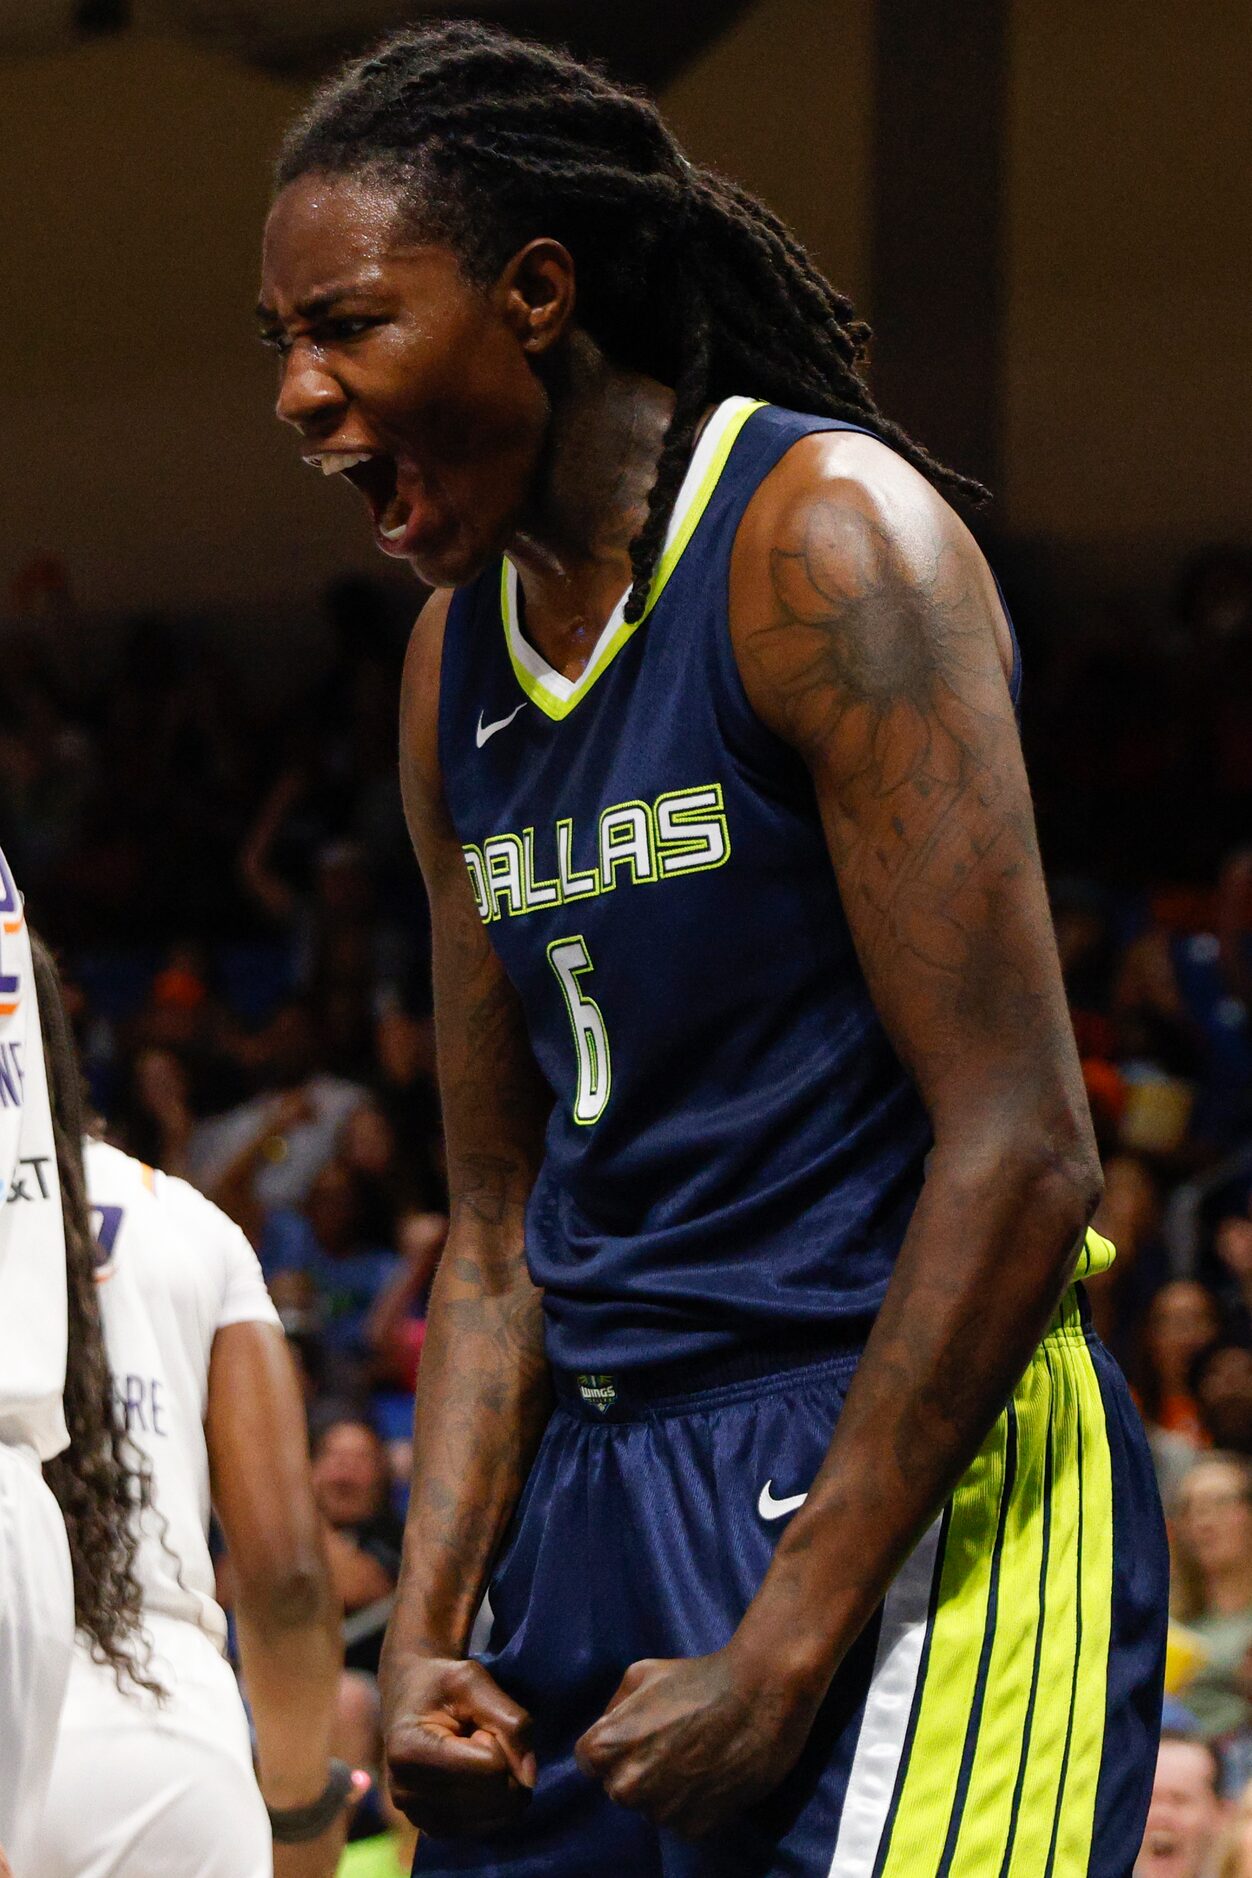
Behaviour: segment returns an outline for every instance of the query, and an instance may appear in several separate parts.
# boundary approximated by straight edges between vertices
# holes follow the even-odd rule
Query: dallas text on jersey
[[[464,851],[479,914],[485,924],[505,916],[516,917],[615,890],[624,869],[631,884],[655,882],[723,866],[730,857],[731,844],[720,782],[661,794],[653,802],[633,801],[611,805],[600,812],[593,854],[581,868],[575,862],[575,830],[572,818],[558,819],[552,835],[556,874],[544,879],[536,873],[535,828],[495,834],[478,844],[465,844]],[[552,865],[545,855],[539,864]]]

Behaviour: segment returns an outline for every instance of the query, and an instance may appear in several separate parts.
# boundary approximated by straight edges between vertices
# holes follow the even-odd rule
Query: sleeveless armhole
[[[1009,631],[1012,649],[1012,666],[1008,682],[1011,700],[1016,714],[1018,714],[1022,681],[1022,659],[1020,645],[1012,617],[999,579],[992,568],[992,575],[1000,607]]]
[[[833,419],[801,415],[768,405],[751,417],[737,447],[752,446],[752,462],[744,461],[717,519],[721,551],[720,588],[713,635],[712,664],[716,703],[729,746],[749,762],[760,786],[771,786],[791,798],[812,795],[812,780],[800,754],[762,719],[749,698],[732,639],[730,621],[733,552],[746,511],[766,479],[798,442],[809,436],[838,431],[853,431],[872,436],[865,428]]]

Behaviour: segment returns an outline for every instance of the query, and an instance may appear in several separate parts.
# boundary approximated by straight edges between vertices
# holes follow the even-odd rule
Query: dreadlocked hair
[[[111,1666],[121,1687],[123,1678],[159,1697],[165,1692],[147,1673],[151,1653],[141,1632],[141,1588],[135,1571],[139,1512],[151,1502],[150,1472],[145,1465],[127,1466],[129,1443],[118,1413],[105,1352],[95,1280],[96,1249],[90,1223],[83,1158],[83,1109],[80,1079],[56,964],[46,945],[31,931],[35,988],[41,1022],[64,1228],[68,1314],[68,1354],[63,1408],[70,1439],[68,1448],[43,1466],[43,1475],[62,1509],[72,1564],[76,1626],[90,1638],[94,1658]]]
[[[652,102],[566,54],[476,23],[452,20],[399,31],[325,83],[287,134],[275,169],[278,189],[306,174],[356,175],[393,186],[410,225],[455,250],[468,277],[486,283],[525,242],[543,234],[561,240],[576,261],[580,323],[614,364],[647,373],[673,388],[676,397],[642,527],[630,549],[633,581],[625,617],[642,618],[672,509],[704,410],[735,393],[857,424],[881,438],[947,494],[979,502],[987,497],[981,485],[943,466],[880,412],[862,375],[870,333],[784,224],[757,199],[718,174],[690,164]]]

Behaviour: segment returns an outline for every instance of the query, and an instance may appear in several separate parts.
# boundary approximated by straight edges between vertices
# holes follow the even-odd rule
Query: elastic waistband
[[[591,1421],[631,1420],[666,1411],[679,1412],[725,1394],[749,1393],[799,1369],[819,1369],[832,1364],[850,1370],[859,1358],[870,1324],[856,1320],[845,1336],[831,1334],[746,1347],[726,1352],[712,1352],[635,1370],[608,1372],[577,1372],[554,1368],[551,1373],[557,1400],[569,1411]]]
[[[832,1368],[849,1376],[859,1359],[873,1321],[852,1320],[845,1335],[832,1335],[828,1328],[821,1336],[751,1346],[727,1352],[714,1352],[635,1370],[608,1372],[577,1372],[553,1367],[551,1374],[557,1400],[566,1411],[588,1421],[632,1421],[663,1413],[683,1413],[717,1400],[753,1394],[797,1370]],[[1092,1323],[1084,1286],[1076,1282],[1067,1290],[1044,1336],[1086,1339]]]

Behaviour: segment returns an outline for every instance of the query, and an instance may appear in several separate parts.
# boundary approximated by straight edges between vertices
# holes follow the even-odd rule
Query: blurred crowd
[[[213,648],[212,637],[160,619],[132,621],[104,678],[90,685],[50,656],[46,628],[8,628],[0,668],[0,829],[37,923],[60,947],[96,1111],[119,1144],[199,1186],[245,1228],[256,1247],[305,1380],[317,1486],[349,1623],[344,1753],[364,1764],[377,1754],[377,1694],[372,1679],[397,1566],[427,1294],[446,1231],[444,1166],[434,1071],[425,904],[405,833],[396,780],[396,703],[405,629],[386,596],[363,581],[343,581],[325,599],[333,652],[299,697],[264,705]],[[1119,1247],[1114,1269],[1090,1285],[1093,1316],[1133,1382],[1156,1456],[1176,1556],[1170,1727],[1141,1872],[1201,1878],[1221,1855],[1228,1878],[1252,1878],[1252,1824],[1224,1813],[1252,1776],[1252,556],[1227,550],[1198,559],[1154,629],[1106,628],[1048,643],[1023,620],[1027,670],[1024,723],[1060,952],[1106,1174],[1099,1225]],[[401,1827],[368,1810],[359,1830],[381,1835],[353,1852],[355,1874],[407,1870]]]

